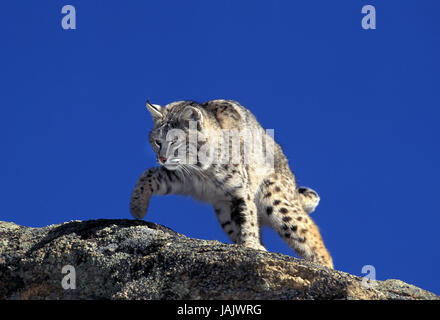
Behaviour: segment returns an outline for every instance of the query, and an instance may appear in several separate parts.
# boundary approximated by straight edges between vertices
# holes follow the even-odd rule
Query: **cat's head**
[[[153,119],[154,126],[150,133],[149,140],[152,147],[155,152],[158,163],[170,170],[176,170],[184,166],[188,168],[203,169],[207,168],[199,161],[197,156],[200,148],[200,137],[203,136],[203,129],[205,125],[206,115],[203,109],[198,103],[191,101],[179,101],[163,106],[147,102],[146,106]]]

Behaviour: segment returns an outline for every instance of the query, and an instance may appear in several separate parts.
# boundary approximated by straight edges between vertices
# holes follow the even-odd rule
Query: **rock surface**
[[[0,299],[440,299],[434,294],[398,280],[377,281],[375,288],[363,289],[361,278],[345,273],[328,269],[289,256],[252,250],[235,245],[187,238],[165,227],[148,222],[135,220],[93,220],[89,221],[73,221],[41,228],[22,227],[9,222],[0,222]],[[63,275],[62,268],[66,265],[74,266],[76,276],[76,289],[63,289],[62,283],[63,277],[74,275],[68,271]]]

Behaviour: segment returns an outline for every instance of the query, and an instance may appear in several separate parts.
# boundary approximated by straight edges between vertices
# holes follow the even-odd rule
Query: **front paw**
[[[243,245],[248,248],[251,248],[257,250],[266,251],[267,253],[267,249],[261,244],[255,243],[244,243]]]
[[[146,214],[148,209],[149,203],[151,197],[151,193],[144,193],[136,192],[136,190],[135,189],[131,198],[130,205],[130,212],[133,217],[137,219],[141,219],[145,217]]]

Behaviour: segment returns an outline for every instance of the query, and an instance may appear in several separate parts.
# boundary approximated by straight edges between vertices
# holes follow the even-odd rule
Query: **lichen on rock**
[[[361,284],[362,279],[356,276],[323,267],[303,260],[280,254],[264,252],[215,241],[192,239],[179,234],[166,227],[140,220],[92,220],[88,221],[73,221],[41,228],[24,227],[8,222],[0,222],[0,299],[439,299],[437,295],[397,280],[378,281],[374,289],[365,289]],[[64,275],[61,268],[67,265],[74,266],[76,289],[65,289],[61,286]]]

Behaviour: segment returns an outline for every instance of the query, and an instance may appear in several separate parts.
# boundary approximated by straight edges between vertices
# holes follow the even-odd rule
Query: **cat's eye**
[[[161,146],[161,141],[159,140],[155,140],[154,142],[156,146],[160,148]]]

